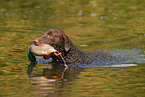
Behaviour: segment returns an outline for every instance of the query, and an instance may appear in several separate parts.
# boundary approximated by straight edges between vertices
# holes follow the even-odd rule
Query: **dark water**
[[[70,96],[79,97],[145,97],[145,28],[145,7],[145,0],[44,0],[1,0],[0,7],[0,76],[0,97],[38,97],[42,96],[51,97],[66,97]],[[32,44],[33,39],[41,36],[43,32],[52,28],[59,28],[63,30],[70,38],[76,46],[85,51],[101,51],[106,52],[114,56],[121,58],[123,60],[119,63],[93,63],[88,65],[82,64],[77,64],[69,65],[69,68],[67,69],[62,66],[52,65],[50,60],[43,60],[39,57],[37,58],[38,64],[30,63],[27,57],[27,53],[28,47]]]

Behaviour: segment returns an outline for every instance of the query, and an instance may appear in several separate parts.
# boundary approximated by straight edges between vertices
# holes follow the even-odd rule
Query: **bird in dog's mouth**
[[[62,53],[60,53],[51,46],[47,44],[39,45],[32,44],[32,45],[28,47],[29,51],[28,52],[28,57],[31,62],[33,62],[31,61],[32,59],[34,63],[35,60],[36,62],[36,59],[34,55],[39,56],[48,56],[49,58],[49,55],[53,53],[55,56],[60,56],[63,61],[65,66],[67,67],[66,63],[64,59],[61,54]]]

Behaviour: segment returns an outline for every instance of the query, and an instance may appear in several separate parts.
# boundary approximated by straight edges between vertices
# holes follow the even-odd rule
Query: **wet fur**
[[[85,52],[76,47],[66,34],[61,30],[59,29],[49,29],[48,31],[44,32],[44,35],[43,36],[38,38],[34,40],[34,42],[36,45],[47,44],[51,45],[52,46],[58,51],[62,53],[62,55],[67,63],[75,63],[88,64],[94,62],[103,62],[118,61],[117,58],[114,57],[106,53],[102,52]],[[57,57],[53,55],[51,55],[51,56],[54,62],[55,61],[62,62],[61,58]]]

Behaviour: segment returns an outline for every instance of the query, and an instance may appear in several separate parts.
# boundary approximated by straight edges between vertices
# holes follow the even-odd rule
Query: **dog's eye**
[[[52,36],[52,32],[48,32],[50,33],[47,33],[47,37],[51,37]]]
[[[51,31],[46,34],[48,35],[52,35],[52,32]]]
[[[51,35],[47,35],[48,38],[53,37]]]

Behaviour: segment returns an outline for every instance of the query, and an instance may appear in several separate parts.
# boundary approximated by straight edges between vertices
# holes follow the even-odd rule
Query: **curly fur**
[[[59,29],[49,29],[48,31],[44,32],[44,35],[43,36],[38,38],[34,40],[34,43],[37,45],[44,44],[48,44],[54,47],[57,51],[61,52],[63,57],[64,57],[64,60],[68,63],[77,63],[86,64],[94,62],[103,62],[118,61],[117,58],[114,57],[106,53],[102,52],[85,52],[76,47],[66,34],[61,30]],[[58,57],[51,55],[51,56],[53,60],[53,61],[57,61],[61,62],[62,60]]]

